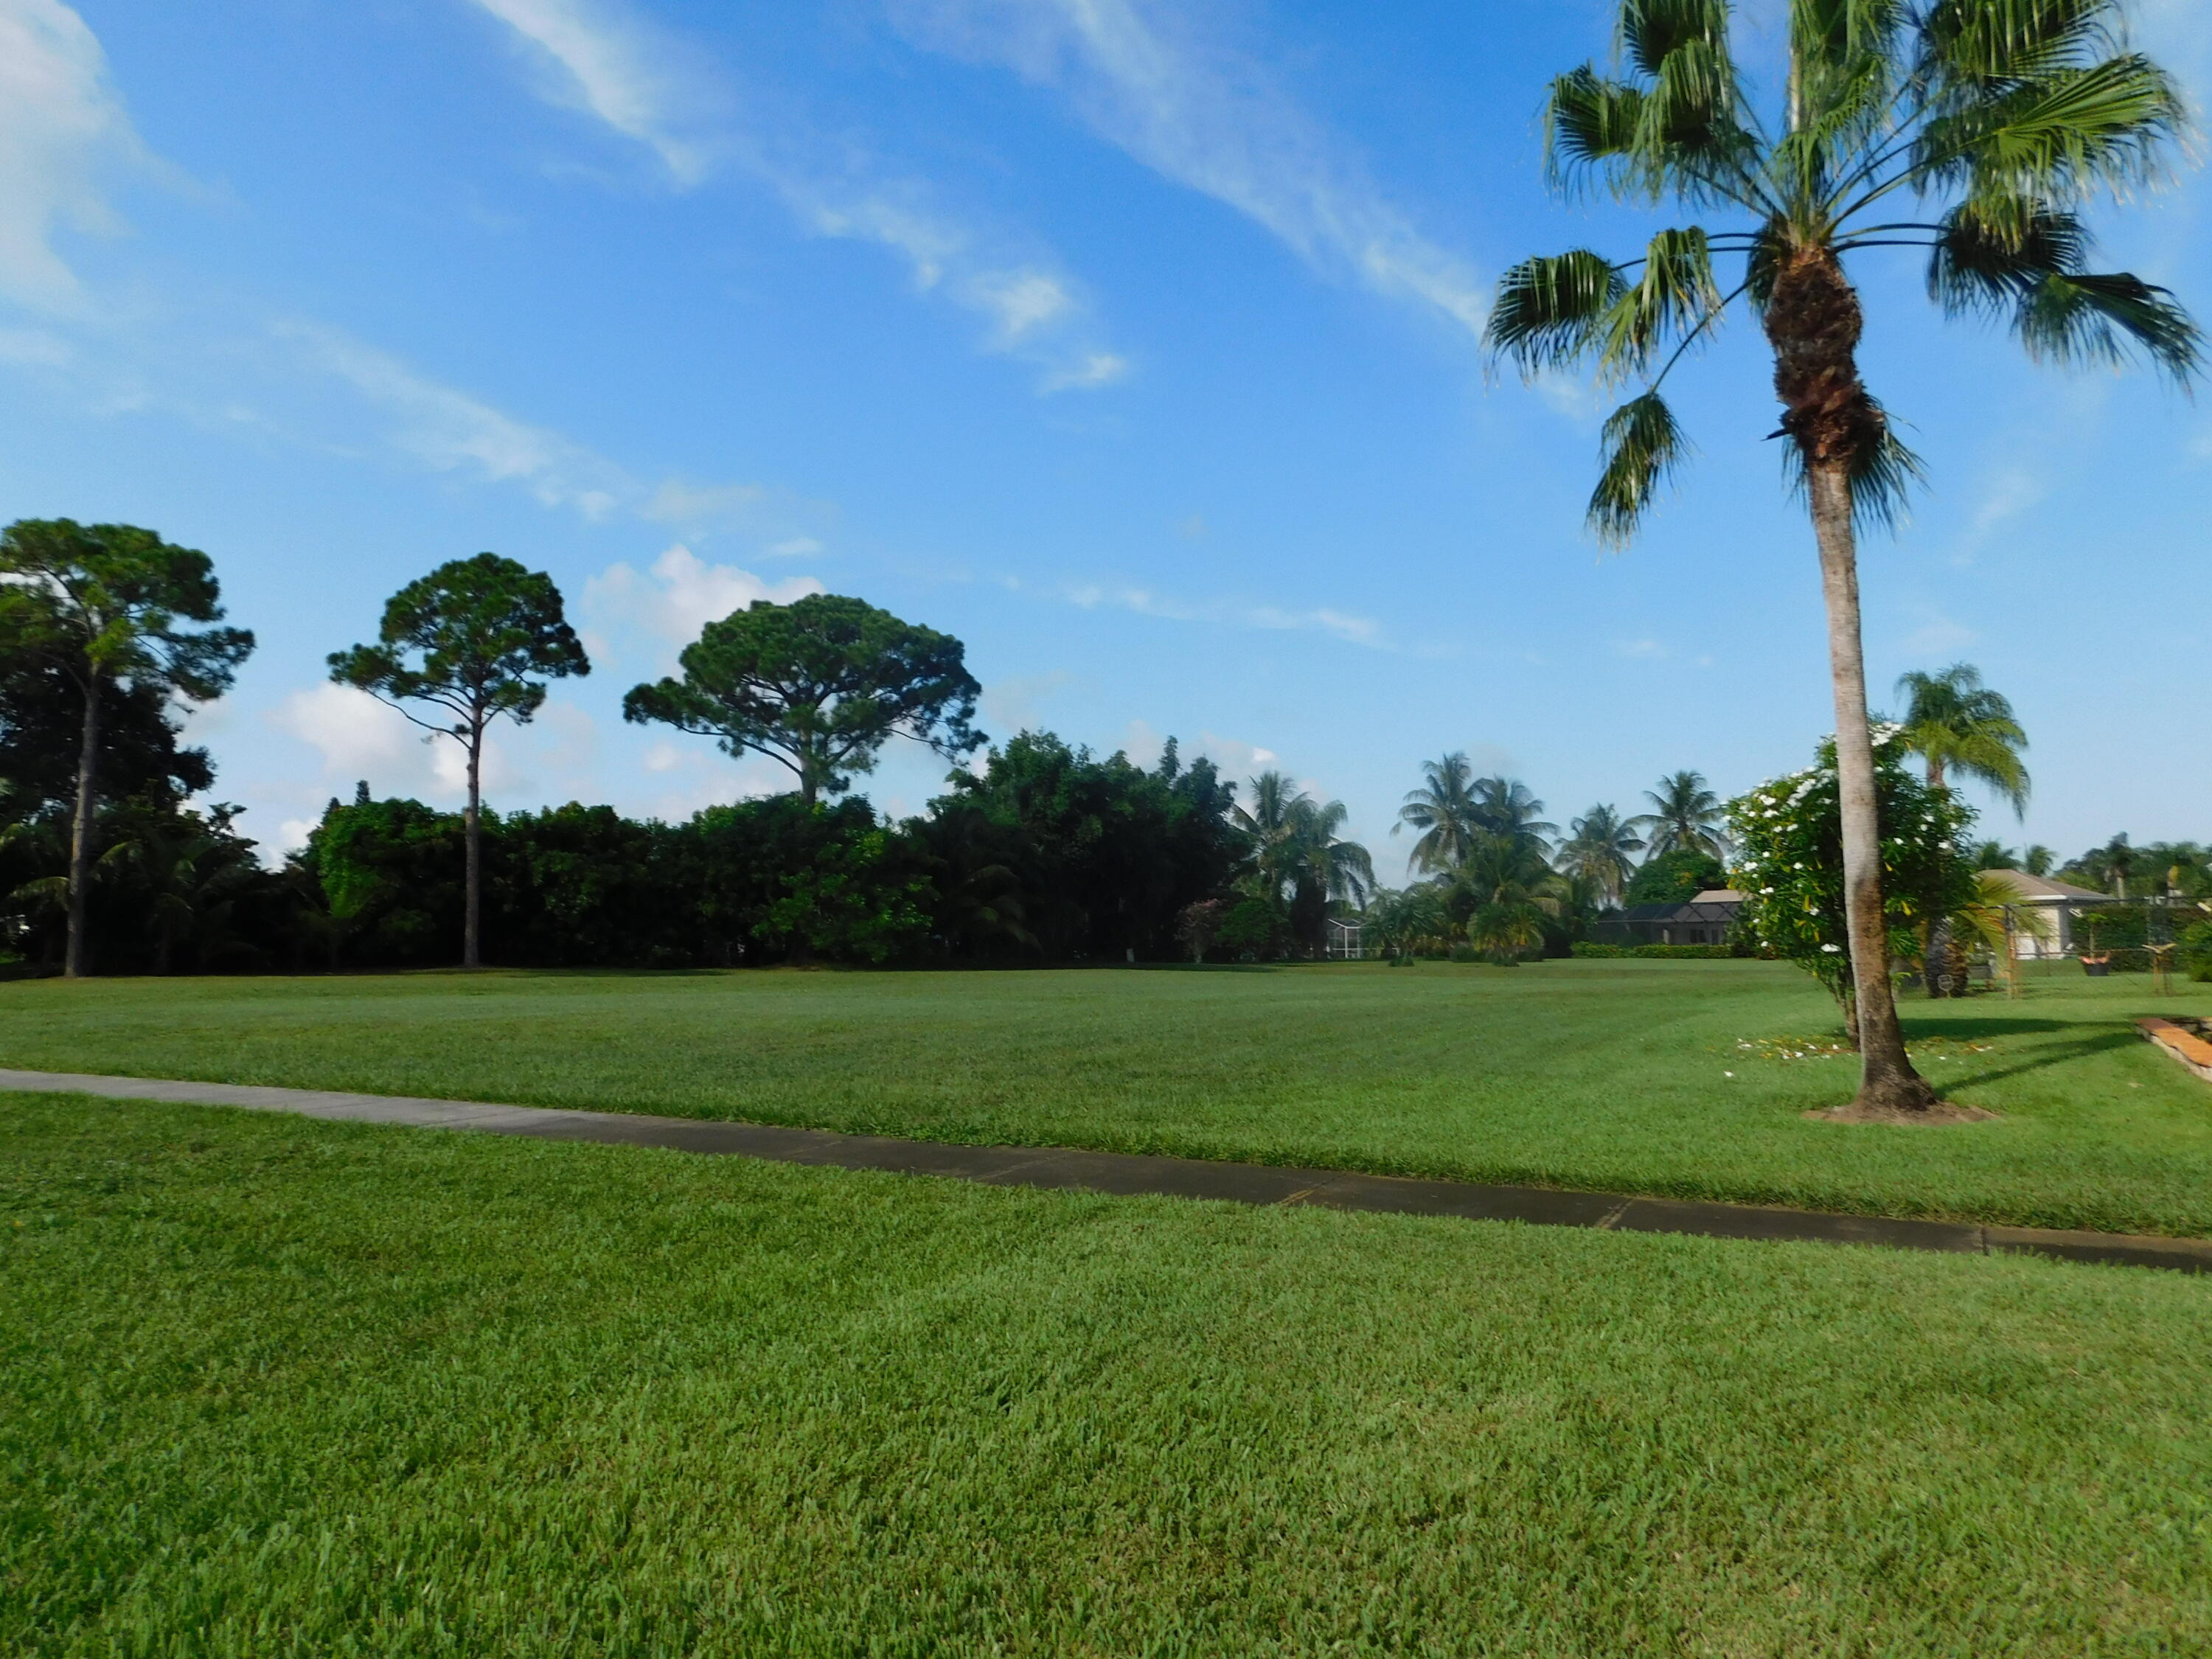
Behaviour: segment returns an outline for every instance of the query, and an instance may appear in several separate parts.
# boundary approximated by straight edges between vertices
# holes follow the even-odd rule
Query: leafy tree
[[[955,895],[981,871],[1002,866],[1018,879],[1010,893],[996,875],[987,883],[1018,903],[1030,947],[1054,959],[1125,957],[1164,960],[1182,955],[1175,920],[1192,902],[1224,896],[1251,851],[1250,840],[1230,818],[1236,792],[1203,757],[1185,765],[1171,739],[1156,767],[1142,769],[1118,753],[1102,760],[1050,733],[1024,732],[990,753],[981,776],[962,769],[951,775],[951,793],[931,802],[930,817],[905,824],[905,832],[931,860],[932,880],[941,894]],[[1001,931],[988,938],[951,941],[990,954],[1011,938]]]
[[[1650,859],[1639,868],[1626,892],[1625,902],[1630,905],[1686,903],[1698,892],[1727,886],[1727,875],[1719,861],[1706,852],[1691,848],[1680,848]]]
[[[2128,896],[2128,880],[2143,863],[2141,849],[2135,848],[2125,832],[2116,834],[2106,845],[2089,850],[2070,863],[2062,875],[2074,881],[2110,892],[2123,899]]]
[[[1729,804],[1729,823],[1737,856],[1734,885],[1747,895],[1741,920],[1761,943],[1809,971],[1837,998],[1854,1044],[1864,1042],[1866,997],[1845,913],[1843,825],[1836,744],[1824,742],[1816,765],[1760,786]],[[1912,959],[1927,917],[1955,915],[1974,901],[1976,874],[1957,851],[1976,815],[1948,791],[1933,789],[1905,771],[1902,728],[1887,723],[1873,731],[1885,885],[1883,973],[1893,959]]]
[[[39,647],[18,639],[0,636],[0,776],[11,783],[21,817],[54,806],[67,811],[74,802],[82,744],[83,701],[64,650]],[[101,683],[95,770],[100,794],[108,799],[182,798],[211,789],[215,776],[205,748],[183,745],[168,694],[156,684],[110,680]]]
[[[755,751],[776,761],[793,773],[801,799],[809,804],[848,788],[851,775],[870,771],[882,746],[896,734],[918,741],[955,762],[987,742],[970,725],[981,688],[966,670],[961,641],[848,597],[821,594],[781,606],[763,600],[707,627],[681,656],[682,677],[635,687],[624,698],[624,718],[634,722],[661,721],[696,735],[714,736],[732,757]]]
[[[200,551],[167,544],[156,532],[122,524],[84,526],[65,520],[17,521],[0,533],[0,646],[9,660],[52,665],[68,682],[77,702],[78,738],[67,892],[68,928],[64,972],[74,978],[89,971],[87,920],[104,747],[100,719],[117,698],[142,713],[173,698],[203,702],[222,695],[254,644],[251,633],[212,626],[225,616],[210,558]]]
[[[1225,900],[1210,899],[1194,902],[1178,915],[1176,924],[1176,937],[1190,951],[1194,964],[1202,963],[1208,951],[1213,948],[1221,933],[1230,907]]]
[[[1418,872],[1434,873],[1455,869],[1466,858],[1478,830],[1474,768],[1464,753],[1456,751],[1423,764],[1425,785],[1406,794],[1393,835],[1409,826],[1421,832],[1410,852],[1410,866]]]
[[[1504,276],[1487,337],[1530,376],[1594,362],[1601,378],[1646,380],[1606,422],[1590,523],[1604,541],[1626,542],[1688,447],[1660,388],[1674,365],[1745,298],[1771,346],[1785,453],[1811,510],[1826,602],[1850,939],[1864,1037],[1861,1100],[1876,1108],[1926,1109],[1936,1097],[1908,1060],[1889,989],[1875,775],[1862,658],[1855,536],[1858,520],[1890,519],[1921,468],[1860,378],[1855,359],[1863,315],[1844,262],[1864,249],[1913,245],[1928,250],[1930,296],[1948,313],[2005,315],[2031,355],[2070,363],[2111,362],[2137,351],[2185,381],[2199,365],[2199,331],[2165,291],[2130,275],[2092,272],[2082,207],[2101,193],[2122,198],[2152,176],[2185,118],[2183,98],[2164,70],[2124,46],[2113,0],[1790,0],[1783,84],[1762,110],[1730,47],[1729,0],[1625,0],[1619,15],[1620,75],[1583,66],[1553,82],[1544,118],[1554,182],[1601,177],[1620,198],[1734,212],[1731,226],[1662,229],[1638,258],[1621,264],[1585,249],[1522,263]],[[1716,259],[1740,256],[1741,275],[1724,291]],[[1927,205],[1902,220],[1907,196]]]
[[[448,562],[403,588],[386,603],[376,644],[358,645],[329,657],[331,678],[390,702],[419,726],[459,742],[465,757],[464,967],[473,969],[482,965],[481,939],[483,840],[480,763],[485,732],[498,717],[527,725],[547,696],[547,679],[588,674],[589,662],[564,617],[561,595],[547,574],[530,572],[515,561],[488,552]],[[408,702],[428,702],[450,719],[423,720],[405,708]]]
[[[2015,849],[2006,848],[2001,842],[1994,839],[1986,839],[1977,843],[1971,854],[1970,861],[1977,870],[1985,871],[2021,868],[2021,854]]]
[[[2027,873],[2040,877],[2047,877],[2057,862],[2057,855],[2051,848],[2039,844],[2028,846],[2024,854],[2021,866]]]
[[[1929,786],[1947,787],[1947,773],[1956,773],[1984,783],[2012,805],[2016,814],[2024,814],[2030,780],[2021,755],[2027,742],[2006,697],[1984,685],[1978,669],[1960,662],[1933,675],[1913,670],[1899,678],[1897,690],[1909,701],[1903,720],[1905,747],[1925,759]]]
[[[1224,919],[1217,939],[1220,946],[1243,960],[1261,962],[1276,960],[1285,953],[1291,939],[1291,921],[1279,900],[1258,894],[1248,894],[1231,903]]]
[[[1623,819],[1613,805],[1600,803],[1571,823],[1569,837],[1560,848],[1556,863],[1563,872],[1592,884],[1597,897],[1615,904],[1637,869],[1633,855],[1647,846],[1631,822]]]
[[[1724,817],[1723,805],[1700,772],[1682,770],[1662,778],[1656,788],[1644,793],[1654,811],[1631,821],[1637,827],[1649,831],[1651,853],[1658,856],[1686,848],[1718,860],[1726,857],[1727,847],[1720,831]]]

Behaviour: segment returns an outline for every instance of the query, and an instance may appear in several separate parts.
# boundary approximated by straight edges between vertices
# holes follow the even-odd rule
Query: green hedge
[[[1693,960],[1729,960],[1737,953],[1729,945],[1674,945],[1656,944],[1622,945],[1579,941],[1571,946],[1571,956],[1580,958],[1650,958]]]

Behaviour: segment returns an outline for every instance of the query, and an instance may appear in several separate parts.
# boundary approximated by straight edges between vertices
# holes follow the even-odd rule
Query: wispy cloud
[[[455,474],[479,482],[522,486],[544,506],[574,509],[589,520],[601,520],[618,512],[695,532],[729,520],[764,501],[769,492],[756,483],[699,484],[676,478],[645,485],[617,464],[556,432],[522,421],[459,389],[441,383],[388,353],[327,325],[289,320],[270,331],[295,366],[341,382],[389,418],[383,439],[394,451],[434,471]]]
[[[983,349],[1036,363],[1045,392],[1092,389],[1112,384],[1127,373],[1127,360],[1099,343],[1094,312],[1079,283],[1031,240],[985,227],[947,208],[927,182],[886,169],[850,137],[832,142],[816,132],[787,97],[736,99],[721,79],[698,67],[699,55],[611,0],[471,0],[511,30],[547,72],[541,88],[552,100],[589,114],[621,136],[653,149],[674,185],[690,189],[722,167],[747,174],[770,188],[805,229],[821,237],[870,242],[900,256],[917,291],[938,295],[984,321]]]
[[[1375,649],[1392,649],[1378,621],[1329,606],[1300,611],[1224,602],[1192,603],[1136,586],[1079,583],[1062,587],[1058,597],[1081,609],[1116,608],[1148,617],[1182,623],[1205,623],[1267,630],[1314,630],[1329,634],[1351,643]]]
[[[54,245],[58,231],[113,234],[120,226],[104,194],[105,181],[116,167],[149,161],[107,78],[106,58],[98,40],[76,12],[56,0],[0,0],[0,296],[47,312],[80,309],[84,297],[77,276]]]
[[[653,149],[676,183],[695,185],[705,177],[712,163],[711,144],[697,133],[715,114],[713,95],[702,78],[678,67],[681,58],[672,43],[634,15],[583,0],[473,0],[482,9],[507,25],[538,63],[544,90],[554,101],[587,112],[623,135]]]
[[[613,464],[551,431],[525,423],[460,391],[427,379],[390,355],[327,327],[296,321],[278,325],[274,333],[294,348],[301,364],[337,378],[395,417],[390,440],[397,448],[435,471],[464,472],[486,482],[520,483],[547,506],[573,507],[591,519],[603,518],[636,489]]]
[[[889,0],[895,21],[915,44],[973,61],[1001,64],[1029,81],[1062,91],[1094,131],[1167,179],[1219,200],[1261,224],[1316,267],[1437,313],[1460,329],[1479,331],[1487,308],[1481,282],[1466,262],[1428,240],[1385,195],[1357,158],[1296,104],[1257,61],[1197,32],[1189,6],[1170,0]]]

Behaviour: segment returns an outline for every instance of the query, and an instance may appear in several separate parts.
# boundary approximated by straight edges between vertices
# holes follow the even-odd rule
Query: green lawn
[[[2212,1285],[2144,1271],[1025,1192],[654,1152],[44,1097],[0,1097],[0,1652],[30,1655],[1322,1654],[2146,1656],[2212,1650]]]
[[[1981,1125],[1905,1130],[1808,1121],[1802,1113],[1849,1097],[1855,1061],[1805,1054],[1798,1042],[1835,1031],[1834,1007],[1802,975],[1781,963],[1555,962],[1522,969],[1358,964],[1273,971],[436,975],[290,979],[21,982],[0,987],[0,1065],[371,1091],[781,1122],[985,1143],[1056,1144],[2112,1231],[2212,1235],[2212,1091],[2139,1041],[2127,1021],[2138,1012],[2212,1012],[2212,988],[2186,984],[2160,1000],[2142,976],[2039,981],[2027,999],[1905,1005],[1924,1067],[1954,1096],[2004,1115]]]

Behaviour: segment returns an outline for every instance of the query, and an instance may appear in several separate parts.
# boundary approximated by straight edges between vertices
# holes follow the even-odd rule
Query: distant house
[[[1733,889],[1702,890],[1686,902],[1643,904],[1631,907],[1618,915],[1591,923],[1592,938],[1595,942],[1622,945],[1724,945],[1745,901],[1745,895]]]
[[[2015,953],[2022,959],[2059,957],[2076,954],[2075,931],[2082,919],[2081,913],[2127,902],[2118,897],[2012,868],[1984,872],[2014,896],[2008,902],[2026,914],[2014,928]]]

